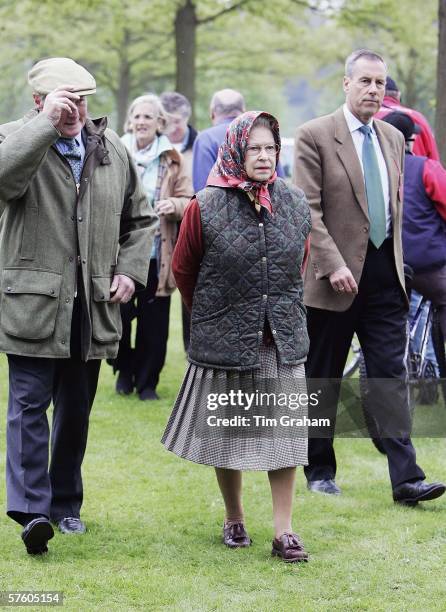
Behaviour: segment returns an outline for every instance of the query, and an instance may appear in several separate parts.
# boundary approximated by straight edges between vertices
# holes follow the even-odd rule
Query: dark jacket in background
[[[403,231],[402,235],[403,241],[403,251],[404,261],[410,265],[416,273],[442,267],[446,262],[446,224],[437,211],[434,203],[427,194],[423,178],[423,173],[427,158],[407,153],[405,159],[404,188]]]

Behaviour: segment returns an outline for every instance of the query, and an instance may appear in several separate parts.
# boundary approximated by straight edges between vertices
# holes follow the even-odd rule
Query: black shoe
[[[148,400],[157,400],[160,398],[159,397],[155,390],[149,387],[148,387],[139,392],[139,399],[143,401]]]
[[[86,531],[86,527],[84,523],[80,519],[76,517],[66,517],[57,521],[57,525],[60,532],[64,534],[84,534]]]
[[[132,376],[126,373],[120,371],[117,378],[116,387],[116,393],[123,395],[129,395],[133,392],[134,386]]]
[[[393,496],[394,502],[402,505],[415,506],[418,502],[436,499],[445,493],[446,487],[444,483],[425,483],[421,480],[418,481],[402,483],[393,489]]]
[[[307,482],[307,487],[310,491],[332,495],[341,495],[341,490],[335,483],[334,479],[323,479],[321,480],[315,480]]]
[[[54,532],[49,520],[43,516],[34,519],[25,526],[22,532],[21,537],[26,547],[28,554],[35,555],[44,553],[48,551],[47,542],[54,536]]]

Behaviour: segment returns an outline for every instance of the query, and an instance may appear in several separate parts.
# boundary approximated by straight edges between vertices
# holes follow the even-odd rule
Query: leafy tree
[[[421,3],[410,0],[356,0],[345,0],[339,12],[339,24],[353,33],[357,47],[368,46],[384,55],[388,66],[390,75],[394,78],[402,92],[403,102],[410,107],[419,109],[433,119],[435,91],[435,64],[437,48],[436,39],[436,0],[425,0]]]

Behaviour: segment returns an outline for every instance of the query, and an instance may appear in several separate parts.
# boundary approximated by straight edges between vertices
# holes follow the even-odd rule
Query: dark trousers
[[[404,360],[406,345],[407,306],[398,283],[391,240],[386,240],[379,250],[369,245],[358,293],[349,309],[343,312],[338,312],[308,308],[308,328],[310,339],[310,347],[306,368],[307,378],[341,379],[353,336],[355,331],[362,347],[368,378],[405,380],[406,374]],[[396,438],[388,437],[381,440],[386,451],[392,488],[404,482],[425,478],[424,474],[417,464],[415,450],[409,437]],[[336,460],[333,445],[333,438],[310,438],[308,446],[309,465],[304,468],[308,481],[334,478],[336,473]],[[408,408],[407,392],[402,384],[404,392],[390,401],[402,402],[396,409],[402,413]],[[395,410],[395,406],[389,405],[388,410]],[[333,400],[335,404],[338,398],[335,393]],[[337,408],[333,405],[334,415]]]
[[[25,524],[35,515],[44,515],[55,521],[67,516],[79,517],[83,498],[81,467],[87,443],[89,415],[96,392],[101,360],[82,362],[79,358],[63,359],[50,359],[8,355],[9,369],[9,394],[7,424],[7,460],[6,464],[7,514],[21,524]],[[49,431],[46,411],[52,399],[54,406],[51,439],[51,461],[48,473]]]
[[[139,393],[148,388],[155,389],[159,381],[160,373],[164,365],[166,355],[169,325],[170,303],[170,296],[164,297],[155,297],[158,281],[156,261],[152,259],[150,264],[147,287],[142,291],[137,293],[130,302],[121,305],[121,312],[123,327],[123,331],[116,363],[116,368],[133,379],[136,388]],[[131,349],[131,321],[136,316],[137,322],[135,348]]]

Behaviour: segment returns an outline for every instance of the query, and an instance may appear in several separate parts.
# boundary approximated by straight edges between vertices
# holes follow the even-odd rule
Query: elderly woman
[[[121,307],[123,332],[115,367],[119,372],[116,389],[119,394],[130,394],[135,388],[141,400],[159,399],[156,390],[160,373],[165,361],[169,324],[170,296],[176,287],[170,265],[178,231],[178,225],[183,216],[184,209],[192,193],[191,181],[184,169],[182,157],[174,148],[164,133],[167,127],[166,114],[158,97],[152,93],[135,98],[129,109],[126,125],[128,131],[122,138],[133,158],[138,170],[149,201],[160,217],[160,224],[153,246],[146,289],[135,294],[135,299]],[[131,349],[131,322],[135,315],[137,320],[135,348]]]
[[[264,470],[268,472],[272,494],[275,536],[271,553],[287,562],[306,561],[308,556],[291,523],[295,467],[307,463],[306,429],[303,435],[287,431],[272,419],[265,428],[263,418],[286,414],[277,405],[270,412],[257,404],[254,412],[253,399],[259,389],[274,391],[283,387],[305,391],[304,366],[308,349],[308,340],[302,296],[301,268],[305,242],[310,230],[310,213],[304,194],[277,177],[275,170],[280,150],[279,126],[273,116],[263,112],[247,112],[236,118],[230,125],[205,189],[199,192],[187,208],[173,259],[173,271],[183,299],[191,311],[191,339],[188,357],[190,362],[178,397],[162,440],[167,449],[188,460],[214,466],[226,511],[222,540],[228,547],[245,547],[252,544],[245,527],[242,500],[242,470]]]

